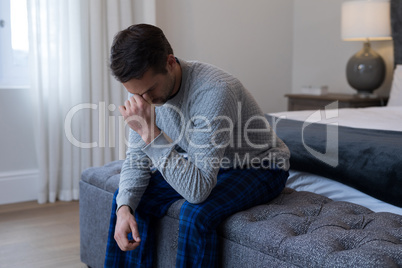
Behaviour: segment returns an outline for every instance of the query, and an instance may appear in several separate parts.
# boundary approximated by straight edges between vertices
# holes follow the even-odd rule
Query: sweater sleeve
[[[123,164],[120,176],[119,188],[119,192],[116,198],[117,206],[117,210],[123,205],[127,205],[134,211],[137,207],[143,194],[148,186],[150,177],[150,160],[145,153],[142,152],[141,148],[145,146],[146,144],[136,132],[130,129],[129,144],[126,155],[126,158]]]
[[[183,138],[187,139],[188,145],[187,151],[188,155],[187,160],[174,149],[174,144],[170,143],[168,138],[163,135],[159,135],[154,141],[146,146],[142,150],[152,161],[155,166],[161,173],[167,182],[181,195],[190,203],[201,203],[207,198],[217,182],[217,177],[220,167],[220,163],[225,153],[226,148],[231,145],[231,129],[237,118],[237,105],[235,96],[228,87],[218,85],[201,91],[195,96],[193,96],[192,104],[189,108],[190,119],[185,127],[185,134]]]

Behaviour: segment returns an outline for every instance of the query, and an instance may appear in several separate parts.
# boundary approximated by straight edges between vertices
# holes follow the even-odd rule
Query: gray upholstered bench
[[[297,192],[287,188],[275,199],[268,203],[234,214],[221,224],[219,230],[221,246],[222,267],[402,267],[402,216],[389,213],[374,213],[365,207],[345,202],[335,202],[323,196],[306,192]],[[117,189],[122,161],[116,161],[102,167],[90,168],[83,172],[80,184],[80,221],[81,243],[81,260],[91,267],[103,267],[106,243],[113,193]],[[178,216],[183,200],[179,200],[170,207],[166,216],[158,221],[157,253],[156,262],[158,267],[174,267],[177,246]]]

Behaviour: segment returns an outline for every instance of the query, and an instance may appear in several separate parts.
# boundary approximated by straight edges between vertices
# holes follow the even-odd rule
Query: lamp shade
[[[390,4],[390,2],[386,0],[376,0],[366,1],[350,1],[342,3],[342,14],[341,25],[342,39],[346,41],[355,41],[378,40],[391,40]]]

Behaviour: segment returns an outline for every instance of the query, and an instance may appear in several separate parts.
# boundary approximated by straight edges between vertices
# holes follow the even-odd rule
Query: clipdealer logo
[[[240,148],[244,146],[243,141],[250,148],[264,149],[274,145],[276,141],[270,141],[266,140],[262,143],[254,142],[252,133],[270,133],[271,129],[265,116],[261,115],[256,115],[252,116],[246,120],[242,117],[242,103],[238,101],[236,125],[230,117],[221,115],[213,118],[209,118],[201,115],[196,115],[186,121],[186,118],[182,111],[175,106],[168,104],[164,104],[164,112],[168,113],[179,118],[180,124],[177,137],[170,143],[177,144],[184,139],[187,144],[193,148],[203,149],[211,147],[221,148],[230,147],[235,147]],[[99,102],[99,104],[89,103],[85,103],[79,104],[71,108],[66,115],[64,124],[65,134],[70,143],[77,147],[86,149],[100,147],[106,147],[106,133],[109,133],[109,147],[115,147],[116,120],[116,116],[107,116],[107,110],[112,112],[116,110],[115,104],[109,104],[107,109],[105,102]],[[81,111],[88,110],[98,110],[98,141],[84,142],[77,139],[73,133],[73,124],[74,116]],[[145,124],[144,119],[138,116],[132,116],[125,120],[121,114],[118,118],[118,128],[119,146],[126,145],[132,148],[136,148],[144,144],[140,141],[132,144],[126,138],[126,126],[129,121],[135,121],[141,124]],[[208,133],[209,137],[209,141],[203,140],[199,142],[198,137],[200,133]],[[171,146],[167,145],[150,144],[155,147],[160,148]],[[201,125],[202,127],[194,127],[195,124]],[[108,121],[108,129],[106,129],[106,121]],[[221,139],[224,135],[228,139]]]
[[[339,132],[338,128],[339,124],[336,122],[326,124],[326,146],[324,154],[320,152],[307,145],[305,141],[305,135],[304,135],[306,127],[314,123],[318,123],[324,120],[328,120],[339,117],[338,101],[326,105],[324,111],[320,110],[316,111],[307,118],[302,127],[302,141],[303,145],[308,152],[315,157],[321,161],[333,167],[338,166],[339,162],[339,138],[338,134]]]
[[[260,144],[254,143],[250,138],[252,132],[269,134],[272,130],[276,133],[277,125],[280,120],[286,118],[286,116],[281,117],[274,121],[271,127],[264,116],[253,116],[243,122],[241,104],[239,101],[237,109],[238,118],[236,125],[228,116],[219,116],[211,119],[198,115],[190,119],[186,123],[184,114],[176,107],[165,103],[165,108],[172,114],[177,113],[180,119],[180,128],[178,137],[171,143],[176,144],[185,138],[190,147],[203,149],[212,146],[219,148],[226,147],[234,147],[241,148],[243,138],[248,147],[260,149],[276,146],[276,139],[271,139],[268,143]],[[127,122],[123,116],[108,115],[108,113],[116,111],[116,107],[113,103],[106,107],[105,101],[97,104],[91,103],[85,103],[79,104],[71,108],[66,115],[64,124],[65,134],[70,143],[77,147],[87,149],[99,147],[103,148],[107,147],[112,148],[116,147],[116,137],[122,157],[127,146],[133,148],[144,145],[139,140],[137,144],[131,144],[127,139]],[[338,149],[338,122],[326,124],[326,139],[325,152],[320,152],[309,145],[306,141],[307,136],[305,133],[309,125],[323,121],[333,119],[338,117],[338,102],[334,102],[326,106],[324,110],[318,110],[311,114],[303,123],[301,130],[301,135],[302,143],[307,152],[319,160],[333,167],[337,167],[339,160]],[[73,124],[74,116],[81,111],[89,109],[93,111],[98,110],[98,137],[97,141],[84,142],[77,139],[73,133]],[[210,132],[210,140],[206,144],[197,143],[192,140],[193,134],[199,132]],[[194,121],[201,121],[205,128],[203,129],[193,129],[192,125]],[[219,135],[227,135],[228,139],[223,144],[218,142]],[[213,126],[217,123],[226,126],[220,129],[214,129]],[[141,118],[131,117],[126,120],[135,120],[141,123]],[[172,145],[166,145],[150,144],[153,146],[159,148]],[[252,124],[260,126],[259,128],[251,127]],[[106,147],[106,137],[108,137],[108,143]]]

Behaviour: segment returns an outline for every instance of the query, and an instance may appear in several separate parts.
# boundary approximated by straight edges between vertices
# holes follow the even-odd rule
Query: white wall
[[[293,33],[293,0],[278,0],[274,1],[260,0],[244,1],[222,0],[169,0],[169,1],[156,1],[156,24],[163,29],[177,56],[187,60],[194,59],[213,64],[237,76],[256,99],[264,112],[273,112],[286,110],[286,100],[283,95],[291,92]]]
[[[33,120],[32,107],[30,99],[29,89],[0,89],[0,126],[1,132],[0,137],[0,147],[2,153],[0,157],[0,171],[6,172],[25,169],[33,169],[37,167],[33,132]]]
[[[294,23],[292,77],[292,91],[296,93],[299,92],[301,87],[307,85],[328,85],[331,92],[338,92],[343,93],[354,94],[357,92],[348,85],[346,78],[346,64],[350,57],[361,49],[364,43],[360,42],[347,42],[341,40],[341,4],[346,0],[328,0],[324,1],[314,0],[294,1]],[[377,94],[388,95],[392,80],[393,62],[393,50],[392,41],[379,41],[377,42],[372,42],[372,48],[380,54],[385,60],[387,69],[386,80],[380,88],[373,93]]]
[[[38,175],[33,132],[33,122],[32,108],[30,98],[29,89],[0,89],[0,184],[0,204],[18,202],[36,199],[36,179]]]

